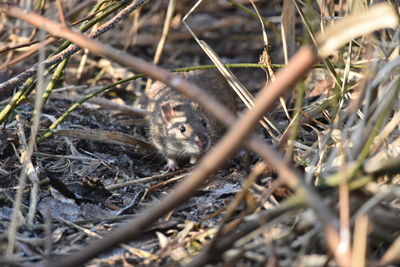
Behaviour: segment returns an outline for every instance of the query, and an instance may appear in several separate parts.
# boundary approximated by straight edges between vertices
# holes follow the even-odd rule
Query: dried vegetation
[[[0,2],[0,242],[0,266],[75,266],[89,261],[91,266],[155,266],[232,266],[381,266],[400,263],[400,162],[399,47],[398,6],[388,2],[370,6],[363,1],[205,1],[196,6],[194,1],[43,1],[20,1],[19,6]],[[225,125],[232,126],[219,144],[194,167],[169,173],[162,173],[163,160],[148,142],[143,124],[147,112],[134,105],[149,82],[149,78],[170,84],[189,96],[194,97]],[[211,67],[216,64],[243,97],[242,114],[238,119],[191,84],[175,80],[168,70],[179,71]],[[258,91],[254,109],[246,111],[251,106]]]

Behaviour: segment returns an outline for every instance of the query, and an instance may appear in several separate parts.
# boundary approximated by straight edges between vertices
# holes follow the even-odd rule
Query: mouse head
[[[210,147],[211,139],[210,137],[211,133],[211,128],[210,121],[206,113],[194,103],[186,104],[185,103],[173,104],[170,102],[166,102],[161,105],[161,113],[166,126],[167,141],[171,149],[175,150],[175,152],[188,157],[202,154],[205,151]]]

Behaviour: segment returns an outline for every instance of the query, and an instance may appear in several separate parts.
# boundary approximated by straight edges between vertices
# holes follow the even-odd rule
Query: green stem
[[[81,104],[105,91],[115,87],[117,85],[143,77],[143,75],[135,75],[135,76],[125,79],[121,80],[110,85],[99,89],[85,96],[77,102],[75,103],[65,112],[55,121],[50,125],[48,129],[42,136],[37,139],[37,143],[39,143],[43,141],[53,135],[53,131],[61,122],[65,120],[65,118],[78,108]]]
[[[67,58],[58,64],[57,68],[54,73],[48,85],[45,90],[43,97],[43,107],[47,101],[56,84],[61,77],[66,66],[69,60],[69,58]]]

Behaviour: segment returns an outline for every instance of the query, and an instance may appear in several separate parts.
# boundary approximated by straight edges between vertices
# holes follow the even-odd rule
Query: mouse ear
[[[163,117],[167,122],[171,122],[172,118],[174,115],[174,109],[172,104],[168,102],[161,105],[161,109]]]

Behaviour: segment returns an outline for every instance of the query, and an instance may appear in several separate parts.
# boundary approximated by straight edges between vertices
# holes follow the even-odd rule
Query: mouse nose
[[[207,141],[204,139],[200,138],[197,140],[197,144],[200,148],[205,149],[203,148],[207,147]]]
[[[202,139],[199,139],[197,142],[197,143],[199,146],[199,147],[203,148],[207,145],[207,141]]]

